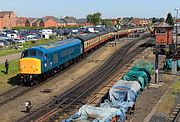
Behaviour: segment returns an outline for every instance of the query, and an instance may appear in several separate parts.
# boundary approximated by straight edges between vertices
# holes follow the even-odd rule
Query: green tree
[[[169,13],[167,14],[166,23],[167,23],[171,25],[175,24],[174,23],[173,17],[172,17],[171,13]]]
[[[88,22],[94,25],[96,25],[100,24],[101,20],[101,13],[98,12],[93,14],[88,14],[87,17],[86,17]]]
[[[164,22],[164,18],[160,18],[159,21],[160,22]]]
[[[94,25],[96,25],[100,24],[101,20],[101,13],[98,12],[93,14],[94,20]]]
[[[107,19],[105,19],[101,21],[103,25],[108,26],[112,26],[112,21]]]
[[[152,23],[154,23],[158,22],[158,19],[154,17],[152,19]]]
[[[92,25],[93,23],[93,15],[92,14],[88,14],[86,18],[87,18],[87,22],[91,23]]]

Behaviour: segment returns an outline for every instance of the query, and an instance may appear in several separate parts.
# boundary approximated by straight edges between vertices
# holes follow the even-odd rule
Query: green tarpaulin
[[[164,70],[172,70],[172,61],[174,60],[170,59],[167,59],[164,64],[164,68],[163,66]],[[180,60],[178,60],[177,63],[177,69],[180,70]]]
[[[152,63],[148,63],[140,62],[134,66],[129,72],[124,75],[122,79],[124,80],[131,81],[139,81],[139,82],[141,85],[141,90],[143,90],[146,85],[150,82],[151,78],[151,73],[153,69],[153,65]]]

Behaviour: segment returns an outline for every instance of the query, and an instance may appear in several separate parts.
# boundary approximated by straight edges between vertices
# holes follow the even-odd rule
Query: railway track
[[[74,65],[70,65],[70,66],[60,71],[59,73],[55,74],[47,79],[46,80],[45,82],[42,82],[34,86],[29,87],[27,86],[20,85],[3,93],[1,94],[0,95],[0,107],[1,107],[6,104],[12,101],[25,94],[36,88],[40,87],[41,86],[45,83],[49,82],[50,81],[56,77],[58,77],[60,73],[61,73],[65,72],[73,66]]]
[[[176,122],[180,122],[180,104],[179,102],[173,110],[169,118],[171,120],[169,121]]]
[[[20,96],[24,94],[31,89],[28,87],[27,87],[20,85],[21,86],[17,86],[17,87],[10,90],[1,94],[0,95],[0,107],[10,102]]]
[[[1,107],[6,104],[12,101],[25,94],[26,93],[27,93],[36,88],[51,80],[59,75],[59,73],[58,73],[53,76],[47,79],[46,78],[46,82],[43,82],[36,85],[32,87],[28,87],[26,86],[20,85],[12,89],[8,90],[8,91],[1,94],[0,95],[0,107]],[[62,73],[66,71],[72,66],[74,65],[70,65],[70,66],[66,68],[59,72]]]
[[[175,118],[173,122],[180,122],[180,109],[179,111]]]
[[[110,77],[115,71],[125,64],[136,55],[141,52],[144,48],[140,48],[142,49],[140,51],[138,48],[134,50],[127,54],[128,51],[138,42],[143,39],[148,38],[145,36],[141,38],[131,42],[121,48],[114,54],[110,57],[106,63],[101,66],[98,70],[93,73],[88,77],[84,79],[81,83],[77,85],[67,92],[61,95],[60,95],[53,99],[47,104],[28,114],[22,118],[19,119],[18,122],[37,121],[44,121],[48,117],[53,115],[57,112],[56,116],[51,117],[51,120],[53,120],[57,117],[61,116],[62,118],[60,119],[64,119],[63,116],[68,115],[68,113],[78,109],[79,107],[85,103],[85,99],[102,83],[106,81],[106,79]]]

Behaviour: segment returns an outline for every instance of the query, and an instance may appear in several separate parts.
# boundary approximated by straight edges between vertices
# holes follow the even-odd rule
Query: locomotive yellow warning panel
[[[23,58],[19,60],[19,73],[22,74],[41,74],[41,60],[33,58]]]

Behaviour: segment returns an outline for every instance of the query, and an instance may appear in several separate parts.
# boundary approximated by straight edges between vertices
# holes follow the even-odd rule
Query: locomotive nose
[[[32,58],[23,58],[19,60],[19,73],[22,74],[41,74],[41,60],[40,59]]]

